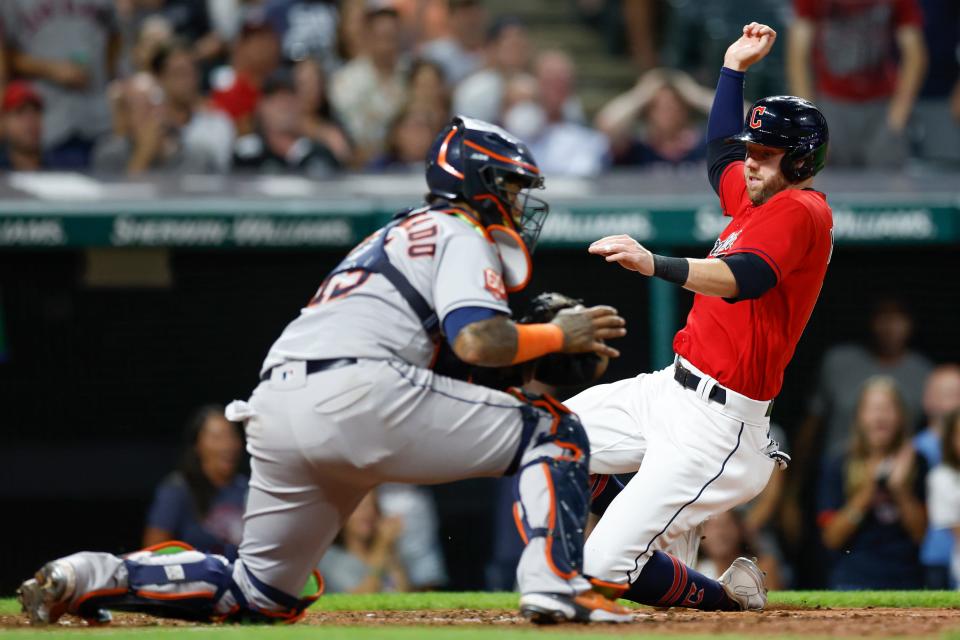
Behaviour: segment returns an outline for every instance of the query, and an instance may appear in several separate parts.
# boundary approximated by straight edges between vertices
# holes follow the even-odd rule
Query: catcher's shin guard
[[[514,518],[526,546],[517,571],[521,591],[565,593],[585,591],[590,586],[581,574],[583,555],[583,534],[587,518],[590,498],[588,480],[589,445],[585,431],[577,418],[555,400],[546,396],[520,407],[524,415],[525,430],[514,488]]]

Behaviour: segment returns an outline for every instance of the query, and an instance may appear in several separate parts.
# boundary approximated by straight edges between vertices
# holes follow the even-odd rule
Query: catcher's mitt
[[[434,368],[437,373],[500,390],[504,390],[510,387],[521,387],[532,378],[545,384],[558,387],[575,387],[587,384],[600,377],[606,369],[608,359],[592,353],[574,354],[553,353],[538,359],[511,366],[493,368],[467,365],[458,359],[447,343],[443,340],[437,364]],[[525,312],[517,321],[522,324],[543,323],[550,322],[561,310],[582,305],[582,301],[557,292],[544,292],[533,298],[529,303]]]
[[[593,353],[570,354],[560,353],[552,353],[537,359],[534,364],[533,378],[548,385],[560,387],[584,385],[600,377],[606,369],[608,359]],[[519,323],[549,323],[561,310],[583,305],[583,301],[557,292],[543,292],[532,299],[525,314],[519,319]]]

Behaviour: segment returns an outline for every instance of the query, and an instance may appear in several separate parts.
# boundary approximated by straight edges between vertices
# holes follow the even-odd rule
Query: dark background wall
[[[9,595],[19,581],[50,557],[85,548],[118,552],[136,548],[153,486],[174,464],[184,419],[196,405],[245,397],[256,383],[257,370],[270,344],[312,293],[340,253],[174,251],[171,255],[172,286],[160,289],[91,288],[84,285],[85,257],[81,252],[0,252],[0,312],[6,330],[6,360],[0,366],[0,593]],[[824,348],[838,342],[865,339],[865,316],[876,297],[890,292],[906,300],[916,316],[915,346],[936,361],[960,360],[960,253],[953,247],[853,249],[841,247],[836,251],[819,304],[789,369],[773,418],[791,431],[799,421]],[[628,320],[630,334],[618,344],[624,356],[607,371],[607,381],[633,375],[650,367],[648,286],[643,278],[580,252],[542,251],[536,257],[536,272],[529,292],[556,289],[595,303],[613,303]],[[453,589],[480,588],[490,537],[494,493],[492,481],[477,480],[435,488]],[[679,319],[688,312],[693,294],[679,293]],[[675,255],[703,255],[703,247],[677,251]]]

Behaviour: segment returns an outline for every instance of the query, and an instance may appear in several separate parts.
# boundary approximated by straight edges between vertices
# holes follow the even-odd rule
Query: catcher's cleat
[[[36,573],[34,577],[23,582],[16,593],[23,612],[28,615],[32,624],[53,624],[67,611],[67,607],[76,585],[76,577],[74,568],[67,563],[54,561],[46,564]]]
[[[535,624],[552,624],[566,622],[599,622],[624,623],[633,621],[633,614],[629,609],[595,591],[591,590],[574,596],[550,593],[525,593],[520,600],[520,610],[522,615]]]
[[[757,565],[755,561],[745,557],[738,557],[731,565],[718,579],[728,596],[740,605],[742,610],[749,611],[758,611],[764,608],[767,601],[767,589],[765,583],[765,575]]]

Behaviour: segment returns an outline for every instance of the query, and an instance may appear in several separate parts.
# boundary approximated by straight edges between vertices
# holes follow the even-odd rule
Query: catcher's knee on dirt
[[[184,543],[172,542],[159,545],[118,558],[104,554],[77,554],[66,559],[75,569],[80,589],[70,609],[79,616],[93,620],[104,619],[103,610],[113,610],[146,613],[154,616],[195,621],[296,621],[320,594],[323,586],[318,574],[313,575],[304,590],[310,594],[297,598],[287,595],[260,582],[241,564],[232,565],[222,556],[200,553]]]
[[[544,537],[548,567],[560,578],[567,579],[579,574],[582,568],[583,548],[583,534],[588,513],[590,495],[588,485],[589,444],[585,430],[578,419],[561,405],[549,398],[542,398],[522,407],[525,425],[523,442],[518,453],[519,461],[516,482],[514,486],[514,516],[519,532],[525,543],[539,537]]]

